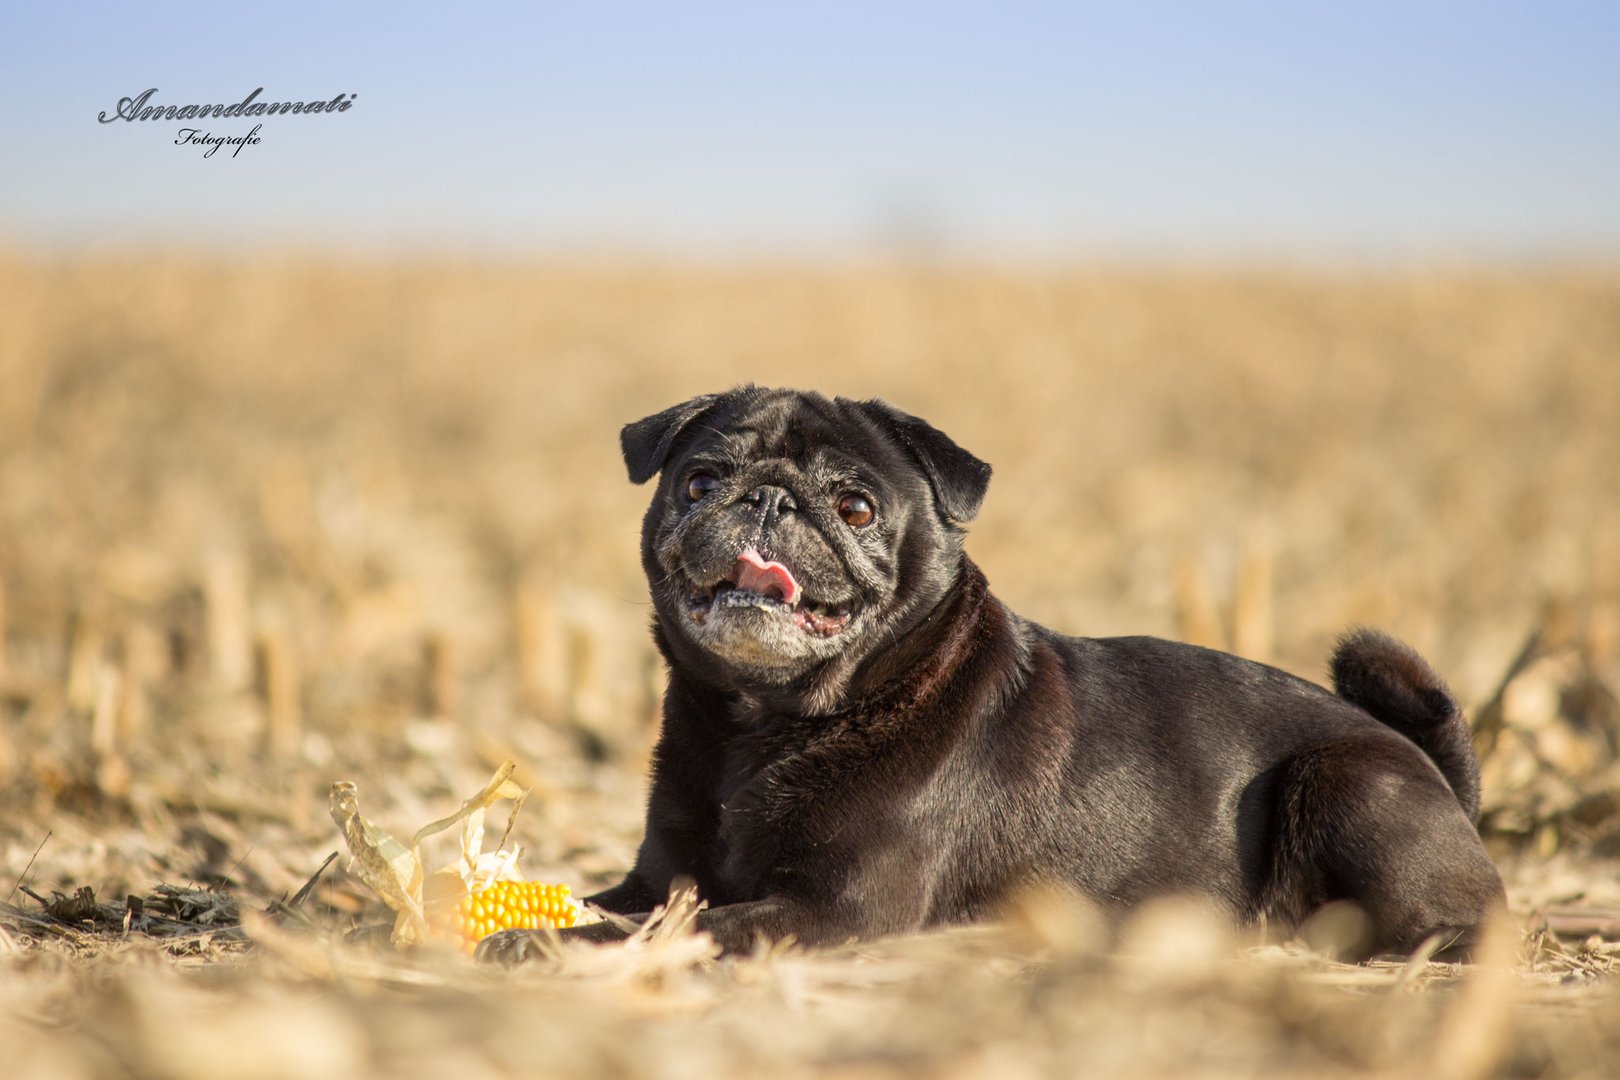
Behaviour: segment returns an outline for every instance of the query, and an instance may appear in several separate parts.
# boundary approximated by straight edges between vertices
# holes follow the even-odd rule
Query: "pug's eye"
[[[689,498],[695,502],[700,500],[719,484],[719,480],[711,474],[699,472],[693,474],[688,480],[686,491]]]
[[[840,497],[837,508],[840,516],[845,523],[853,528],[860,528],[870,524],[874,520],[875,510],[870,501],[864,496],[852,492]]]

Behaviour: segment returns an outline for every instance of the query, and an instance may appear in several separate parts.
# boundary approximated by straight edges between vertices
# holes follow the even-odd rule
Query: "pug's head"
[[[630,477],[636,484],[660,476],[643,526],[643,560],[664,645],[672,663],[709,685],[745,693],[795,696],[806,706],[831,711],[864,663],[897,646],[954,586],[961,566],[961,526],[976,514],[987,488],[991,468],[927,423],[885,404],[749,386],[688,401],[625,427],[620,438]]]

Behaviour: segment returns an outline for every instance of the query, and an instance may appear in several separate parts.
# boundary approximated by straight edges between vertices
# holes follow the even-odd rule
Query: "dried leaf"
[[[330,812],[341,831],[353,857],[353,869],[399,916],[394,933],[395,942],[425,938],[427,928],[420,901],[423,873],[419,855],[415,847],[407,848],[393,837],[363,818],[359,813],[356,784],[341,780],[333,784],[330,797]]]

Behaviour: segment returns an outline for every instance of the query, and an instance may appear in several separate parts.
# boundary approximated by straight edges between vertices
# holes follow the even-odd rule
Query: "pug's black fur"
[[[1483,917],[1504,898],[1501,882],[1477,835],[1478,769],[1463,716],[1437,675],[1412,650],[1372,630],[1345,637],[1331,661],[1336,694],[1267,666],[1202,648],[1145,637],[1091,639],[1062,636],[1007,611],[962,549],[962,527],[980,509],[991,469],[926,422],[881,403],[751,387],[694,399],[624,428],[621,442],[632,481],[661,477],[644,522],[642,556],[656,611],[654,635],[670,671],[654,763],[644,842],[625,880],[588,900],[610,912],[641,915],[663,901],[677,876],[691,877],[710,906],[697,920],[728,951],[747,951],[759,936],[825,944],[977,919],[994,912],[1015,888],[1038,880],[1074,889],[1117,910],[1160,894],[1198,891],[1246,922],[1294,925],[1328,901],[1351,900],[1369,916],[1368,952],[1406,952],[1440,932],[1451,954],[1465,953]],[[485,941],[481,955],[510,962],[532,953],[532,933],[514,930]],[[621,936],[609,923],[567,932],[599,941]]]

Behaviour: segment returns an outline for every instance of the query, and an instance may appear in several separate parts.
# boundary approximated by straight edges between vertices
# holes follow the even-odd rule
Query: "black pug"
[[[653,635],[670,668],[642,846],[626,879],[587,902],[633,917],[663,902],[677,876],[691,877],[709,908],[697,920],[727,952],[747,951],[760,936],[820,945],[984,918],[1028,882],[1057,883],[1117,911],[1163,893],[1202,892],[1242,921],[1292,926],[1329,901],[1352,900],[1369,918],[1371,952],[1407,952],[1438,932],[1452,955],[1463,955],[1504,888],[1477,832],[1478,769],[1464,717],[1439,678],[1413,650],[1373,631],[1350,634],[1331,659],[1335,694],[1279,670],[1216,651],[1145,637],[1069,638],[1016,616],[999,602],[962,548],[963,528],[984,500],[991,468],[924,421],[883,403],[750,387],[693,399],[623,428],[622,447],[632,482],[663,474],[643,523],[642,558],[656,612]],[[510,963],[532,954],[543,932],[507,931],[484,941],[480,955]],[[596,941],[623,936],[610,922],[563,932]]]

